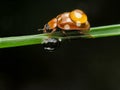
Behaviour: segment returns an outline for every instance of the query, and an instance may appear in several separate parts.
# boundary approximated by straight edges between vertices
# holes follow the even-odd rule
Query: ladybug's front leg
[[[63,35],[67,36],[66,32],[64,31],[66,30],[62,30]]]
[[[52,35],[56,30],[56,28],[52,29],[52,30],[48,35],[48,36],[50,39]]]
[[[47,32],[46,28],[46,24],[45,24],[43,29],[43,33],[46,33]]]
[[[52,30],[49,34],[49,39],[52,35],[56,30],[56,28],[52,29]]]
[[[53,34],[56,30],[56,28],[52,29],[52,30],[50,34]]]

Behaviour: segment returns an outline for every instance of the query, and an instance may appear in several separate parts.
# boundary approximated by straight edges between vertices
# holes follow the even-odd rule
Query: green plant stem
[[[32,35],[20,36],[8,37],[0,38],[0,48],[6,48],[11,47],[22,46],[29,45],[38,44],[42,44],[44,39],[48,38],[48,36],[41,34],[37,34],[39,35]]]
[[[115,36],[120,35],[120,24],[116,24],[118,25],[113,25],[103,26],[91,28],[91,32],[90,30],[89,34],[96,38],[102,37]]]
[[[66,37],[61,34],[60,32],[55,32],[54,35],[53,33],[51,37],[61,38],[62,40],[66,39],[70,38],[68,39],[77,38],[92,38],[89,36],[92,36],[94,38],[106,37],[111,36],[115,36],[120,35],[120,24],[116,24],[118,25],[112,25],[102,26],[96,27],[92,27],[88,33],[84,35],[81,35],[77,34],[79,35],[74,35],[74,32],[70,32],[71,34]],[[44,40],[48,38],[49,38],[50,35],[48,34],[39,34],[35,35],[28,35],[22,36],[6,37],[0,38],[0,48],[16,47],[19,46],[31,45],[36,44],[43,44]]]

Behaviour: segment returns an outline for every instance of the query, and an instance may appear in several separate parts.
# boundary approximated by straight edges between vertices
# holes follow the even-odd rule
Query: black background
[[[120,50],[119,45],[120,47],[120,37],[116,36],[117,37],[112,37],[93,39],[85,40],[87,39],[79,39],[68,41],[62,43],[60,48],[53,52],[47,52],[43,49],[42,45],[35,45],[19,47],[10,48],[2,49],[0,51],[0,90],[102,90],[100,89],[109,90],[120,90],[120,58],[119,54]],[[38,34],[37,28],[43,28],[44,24],[48,22],[52,18],[63,12],[72,10],[77,8],[81,9],[87,13],[90,22],[92,27],[115,24],[119,24],[120,22],[119,4],[118,0],[42,0],[4,0],[0,2],[0,37],[27,35]]]

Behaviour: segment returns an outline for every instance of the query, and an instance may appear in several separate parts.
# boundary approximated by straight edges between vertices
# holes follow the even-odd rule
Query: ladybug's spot
[[[85,24],[88,25],[89,24],[87,20]]]
[[[69,13],[65,13],[64,16],[65,17],[69,17]]]
[[[71,19],[70,18],[66,18],[66,22],[71,22]]]
[[[76,26],[80,27],[81,26],[81,22],[79,21],[77,21],[76,24]]]
[[[70,25],[69,24],[65,24],[64,27],[64,29],[70,29]]]
[[[77,18],[81,18],[82,17],[81,13],[76,12],[74,13],[76,17]]]

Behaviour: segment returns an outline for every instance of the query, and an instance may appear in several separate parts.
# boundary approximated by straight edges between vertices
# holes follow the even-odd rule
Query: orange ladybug
[[[84,34],[85,32],[89,31],[90,27],[90,25],[88,21],[87,15],[81,10],[77,9],[76,9],[70,12],[65,12],[61,14],[60,14],[55,18],[51,19],[48,23],[44,25],[44,29],[43,27],[44,32],[51,31],[51,33],[55,32],[57,29],[57,28],[61,29],[64,34],[66,30],[78,30],[79,32]]]

